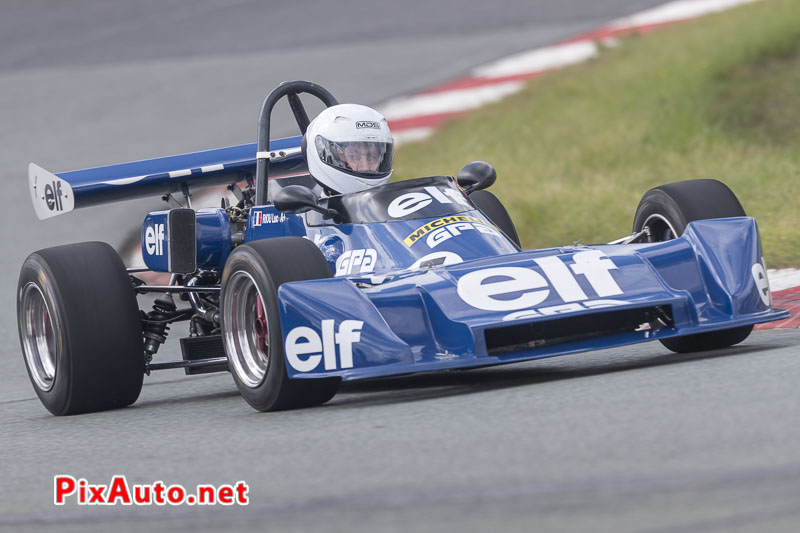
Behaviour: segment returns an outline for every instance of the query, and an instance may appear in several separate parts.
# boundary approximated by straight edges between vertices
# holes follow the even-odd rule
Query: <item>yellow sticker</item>
[[[430,222],[419,228],[404,239],[405,246],[410,246],[431,231],[449,224],[465,222],[478,223],[476,224],[489,225],[483,220],[475,217],[463,215],[458,215],[454,216],[448,216]]]

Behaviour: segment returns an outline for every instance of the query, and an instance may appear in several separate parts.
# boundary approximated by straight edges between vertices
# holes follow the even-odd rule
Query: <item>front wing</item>
[[[522,252],[421,271],[403,271],[384,276],[338,278],[288,283],[279,288],[279,303],[287,369],[291,378],[318,378],[336,376],[348,380],[440,369],[474,367],[534,359],[736,327],[787,318],[788,312],[772,308],[756,221],[747,217],[692,222],[682,237],[668,242],[650,244],[581,246]]]

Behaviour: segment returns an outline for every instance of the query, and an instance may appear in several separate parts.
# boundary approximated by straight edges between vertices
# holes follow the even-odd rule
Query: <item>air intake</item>
[[[610,311],[605,309],[595,313],[564,317],[496,328],[486,328],[485,339],[489,355],[497,355],[586,340],[596,338],[635,332],[652,332],[662,329],[672,327],[674,323],[670,306],[651,307]]]

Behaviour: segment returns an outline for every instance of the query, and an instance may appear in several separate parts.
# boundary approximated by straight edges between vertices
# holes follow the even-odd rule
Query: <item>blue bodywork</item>
[[[347,320],[362,321],[347,364],[320,362],[311,369],[304,362],[318,353],[301,353],[293,360],[287,348],[287,368],[291,377],[306,378],[338,375],[346,380],[427,370],[490,365],[546,357],[734,327],[787,318],[787,312],[771,309],[756,223],[751,217],[692,222],[682,237],[664,243],[568,247],[476,257],[472,254],[475,238],[454,238],[441,246],[465,259],[462,263],[421,270],[384,272],[376,264],[375,275],[288,283],[279,288],[284,343],[295,328],[307,328],[321,335],[321,323],[332,320],[333,330]],[[674,323],[659,329],[644,324],[640,331],[614,332],[552,344],[503,345],[503,335],[514,336],[514,325],[553,323],[566,318],[652,308],[668,309]],[[599,268],[585,275],[581,264]],[[391,253],[392,246],[383,241],[382,253]],[[351,239],[346,242],[364,246],[362,239]],[[487,346],[487,335],[492,335],[492,347]]]
[[[452,178],[436,177],[394,183],[372,191],[381,202],[364,196],[358,219],[334,223],[313,212],[287,215],[268,205],[250,208],[243,236],[244,242],[283,236],[307,237],[319,247],[332,270],[333,278],[287,283],[278,288],[279,307],[288,376],[298,379],[338,376],[347,380],[439,369],[474,367],[520,361],[730,328],[786,318],[788,313],[772,308],[757,226],[751,217],[693,221],[680,238],[660,243],[576,246],[522,252],[459,189]],[[73,190],[76,206],[179,190],[184,184],[191,187],[228,183],[252,176],[255,165],[255,144],[135,163],[58,174]],[[198,210],[196,219],[197,267],[221,271],[232,248],[231,225],[224,209]],[[149,269],[169,271],[160,242],[168,243],[159,226],[165,223],[167,211],[148,214],[142,233],[143,255]],[[305,170],[298,157],[286,157],[271,169],[270,176]],[[299,147],[298,137],[271,142],[270,149],[289,150]]]

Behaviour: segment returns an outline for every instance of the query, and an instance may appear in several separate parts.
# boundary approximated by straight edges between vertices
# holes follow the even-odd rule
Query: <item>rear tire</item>
[[[721,181],[710,179],[699,179],[679,182],[663,185],[647,191],[640,202],[634,217],[633,229],[634,233],[639,232],[646,228],[650,231],[649,242],[659,242],[673,239],[682,235],[690,222],[697,220],[746,216],[744,209],[735,194]],[[662,344],[670,350],[679,353],[686,353],[718,349],[734,345],[746,340],[754,327],[750,325],[735,328],[661,340]]]
[[[469,194],[469,197],[478,209],[484,213],[494,224],[520,248],[521,248],[520,240],[513,222],[510,216],[504,206],[496,196],[490,192],[485,190],[478,190]]]
[[[31,254],[24,263],[20,275],[17,294],[17,310],[19,334],[28,374],[38,396],[46,408],[55,415],[69,415],[123,407],[134,403],[140,394],[144,373],[143,337],[136,296],[125,267],[115,250],[107,244],[99,242],[87,242],[44,249]]]
[[[222,336],[232,375],[239,391],[248,404],[260,411],[271,411],[313,406],[325,403],[335,395],[340,383],[340,378],[302,379],[288,379],[278,305],[277,289],[281,284],[292,281],[331,278],[332,273],[327,261],[313,242],[299,237],[281,237],[256,241],[237,247],[228,258],[222,275],[221,302]]]

